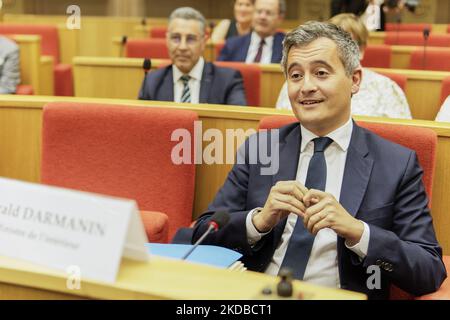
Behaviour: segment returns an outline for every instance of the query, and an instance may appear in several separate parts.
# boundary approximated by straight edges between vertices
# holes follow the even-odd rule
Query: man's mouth
[[[308,100],[304,100],[300,101],[300,104],[307,106],[311,106],[322,102],[324,101],[323,99],[319,99],[315,100],[310,99]]]

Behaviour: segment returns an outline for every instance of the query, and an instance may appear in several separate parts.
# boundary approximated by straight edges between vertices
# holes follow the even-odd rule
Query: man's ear
[[[352,95],[356,94],[359,90],[362,79],[362,69],[360,65],[359,67],[355,69],[353,73],[351,78],[352,80],[352,90],[351,88]]]

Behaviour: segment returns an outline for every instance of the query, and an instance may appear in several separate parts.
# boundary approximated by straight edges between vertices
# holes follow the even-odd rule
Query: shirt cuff
[[[261,233],[257,230],[252,221],[253,216],[260,210],[263,208],[255,208],[249,212],[247,216],[246,221],[247,239],[250,246],[254,246],[258,241],[260,241],[263,236],[268,234],[270,231],[266,233]]]
[[[361,260],[365,258],[367,256],[369,243],[370,235],[370,229],[368,225],[364,222],[362,221],[364,226],[364,230],[360,240],[358,243],[353,246],[349,247],[345,241],[345,246],[350,250],[357,254]]]

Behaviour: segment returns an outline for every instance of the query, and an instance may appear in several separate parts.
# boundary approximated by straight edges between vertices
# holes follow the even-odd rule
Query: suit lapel
[[[245,62],[247,57],[247,55],[250,45],[251,41],[251,37],[252,33],[250,31],[250,33],[245,36],[244,35],[244,40],[242,44],[241,50],[239,50],[239,56],[238,56],[236,61],[241,61]]]
[[[276,33],[274,37],[274,41],[273,44],[271,62],[274,63],[280,63],[282,56],[282,42],[284,38],[284,35],[280,33]]]
[[[299,123],[298,122],[295,129],[291,131],[284,141],[280,143],[279,152],[279,168],[278,173],[272,176],[272,185],[274,185],[280,181],[295,180],[297,175],[298,164],[300,153],[301,132]],[[275,226],[274,231],[274,249],[279,242],[285,227],[287,217],[279,223]]]
[[[354,126],[351,140],[348,151],[341,190],[340,201],[341,205],[353,216],[355,216],[360,206],[365,194],[370,177],[373,165],[373,160],[368,156],[369,152],[365,138],[364,131],[354,123]]]
[[[160,87],[157,92],[159,96],[157,100],[166,101],[174,101],[174,86],[173,71],[172,66],[168,66],[164,78]]]
[[[213,66],[211,63],[205,63],[202,74],[200,89],[199,102],[202,103],[208,103],[209,94],[211,89],[213,78],[214,77]]]

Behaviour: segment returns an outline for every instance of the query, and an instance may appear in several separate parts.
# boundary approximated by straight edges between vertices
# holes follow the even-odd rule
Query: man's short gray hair
[[[202,14],[198,11],[195,9],[191,7],[182,7],[175,9],[171,14],[169,18],[169,24],[175,19],[195,20],[201,23],[201,28],[204,35],[206,32],[206,20]]]
[[[360,66],[360,52],[357,43],[352,39],[350,34],[339,27],[333,24],[326,22],[322,22],[310,21],[296,28],[287,34],[283,42],[283,57],[281,62],[285,75],[287,75],[287,60],[289,51],[293,47],[300,47],[305,46],[317,39],[322,37],[330,39],[336,44],[340,60],[342,61],[347,76],[351,76],[356,69]]]

